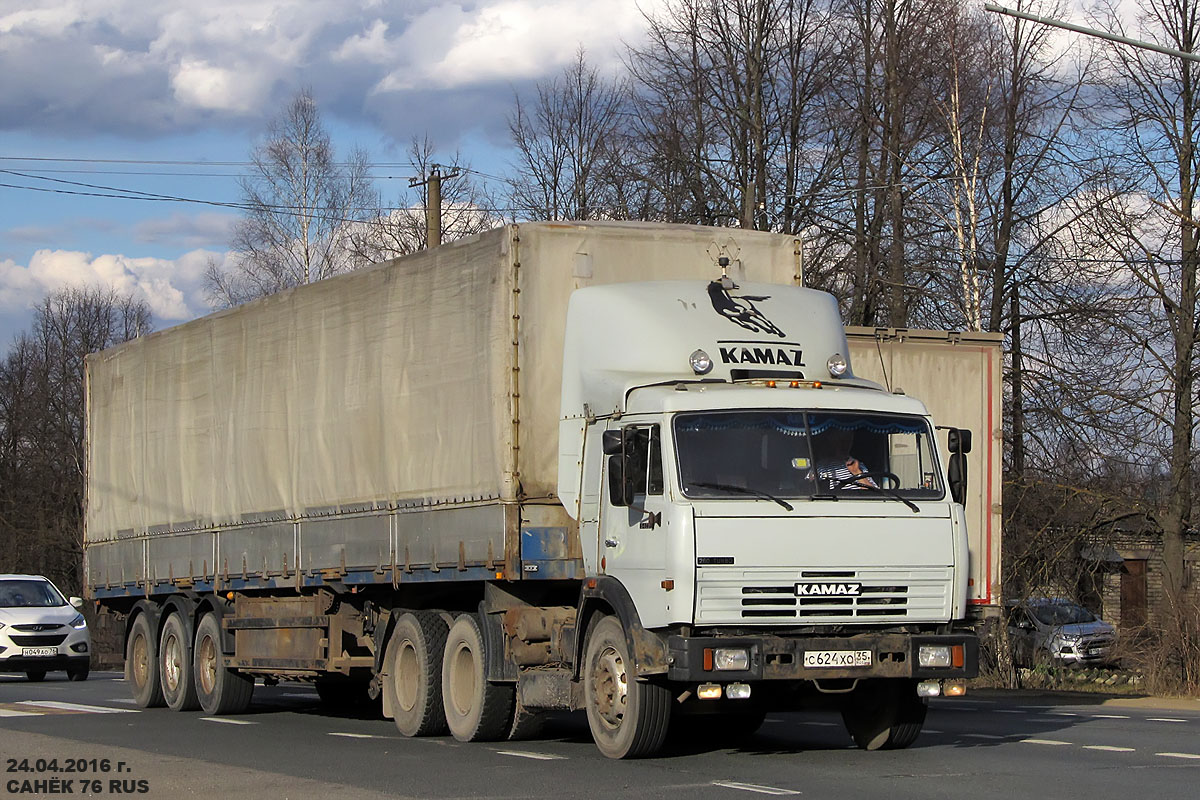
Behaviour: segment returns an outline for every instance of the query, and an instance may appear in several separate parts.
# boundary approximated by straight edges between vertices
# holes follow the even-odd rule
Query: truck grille
[[[763,623],[822,623],[903,620],[925,621],[949,619],[953,572],[948,569],[898,570],[890,569],[869,569],[838,571],[798,570],[786,576],[773,569],[757,575],[755,570],[701,569],[698,574],[696,624]],[[850,582],[862,584],[858,596],[796,596],[796,583],[816,582]]]
[[[66,634],[53,634],[51,635],[11,635],[10,638],[15,646],[25,647],[56,646],[62,643],[66,638]]]

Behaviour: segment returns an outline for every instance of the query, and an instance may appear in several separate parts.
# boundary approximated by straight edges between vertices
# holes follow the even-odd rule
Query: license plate
[[[1087,650],[1087,655],[1092,656],[1100,655],[1102,651],[1102,648],[1091,648]]]
[[[57,648],[53,647],[27,647],[22,649],[22,655],[28,657],[39,657],[54,656],[58,654]]]
[[[805,651],[803,659],[804,668],[831,668],[872,666],[872,652],[868,650],[833,650],[831,651]]]

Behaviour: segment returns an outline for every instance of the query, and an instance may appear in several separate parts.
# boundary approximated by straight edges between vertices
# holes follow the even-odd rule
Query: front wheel
[[[30,670],[25,672],[29,682],[40,682],[44,680],[47,673],[45,670]]]
[[[254,686],[253,680],[232,670],[225,666],[222,652],[220,623],[216,614],[210,613],[204,616],[197,628],[194,650],[194,670],[196,689],[200,705],[205,713],[213,716],[240,713],[249,706]]]
[[[586,710],[590,729],[598,749],[609,758],[634,758],[652,755],[660,749],[666,739],[671,715],[671,696],[666,687],[638,679],[634,660],[628,646],[622,625],[615,617],[606,616],[594,623],[588,631],[583,675]]]
[[[922,728],[927,713],[927,702],[916,694],[916,681],[898,679],[888,680],[864,681],[846,698],[841,709],[844,725],[858,747],[865,750],[903,749],[915,742]]]

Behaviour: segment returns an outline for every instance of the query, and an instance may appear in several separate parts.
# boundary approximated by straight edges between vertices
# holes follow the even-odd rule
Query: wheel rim
[[[132,672],[135,684],[139,687],[145,686],[148,681],[149,671],[149,663],[147,641],[144,635],[137,633],[134,637],[132,649]]]
[[[450,664],[451,668],[450,692],[452,704],[459,715],[465,715],[470,712],[474,702],[475,687],[474,662],[474,654],[466,643],[459,643],[452,656]]]
[[[206,694],[212,694],[216,681],[217,658],[214,640],[209,636],[203,636],[200,640],[197,647],[198,659],[198,671],[197,680]]]
[[[601,720],[607,725],[614,728],[620,726],[626,711],[628,698],[628,688],[627,675],[621,654],[614,647],[606,647],[597,658],[594,672],[592,689],[596,710]]]
[[[179,638],[171,632],[165,639],[163,647],[164,653],[164,678],[167,686],[172,692],[179,686],[181,673],[181,650]]]
[[[417,702],[420,664],[415,647],[410,639],[405,639],[400,644],[395,666],[394,684],[396,699],[399,706],[406,712],[412,711]]]

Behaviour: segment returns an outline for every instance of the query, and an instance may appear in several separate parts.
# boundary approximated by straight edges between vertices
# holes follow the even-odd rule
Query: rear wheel
[[[406,736],[443,735],[448,729],[443,701],[442,678],[443,660],[448,630],[447,623],[437,614],[427,612],[403,613],[396,622],[385,653],[386,673],[383,682],[385,710],[390,712],[400,733]]]
[[[25,672],[29,682],[40,682],[44,680],[46,675],[46,670],[30,670]]]
[[[632,758],[652,755],[660,749],[667,736],[671,713],[671,696],[666,687],[638,679],[622,626],[615,617],[607,616],[592,625],[587,636],[583,675],[586,707],[589,726],[597,746],[604,755],[611,758]]]
[[[125,679],[131,688],[135,703],[142,708],[159,707],[165,705],[159,674],[159,666],[157,654],[157,637],[154,633],[148,614],[141,614],[134,621],[129,634],[126,645]]]
[[[193,662],[191,640],[182,617],[179,613],[173,613],[168,618],[163,628],[159,643],[159,670],[163,697],[168,707],[176,711],[196,710],[199,706],[193,673]]]
[[[210,612],[203,617],[197,629],[194,651],[194,670],[196,690],[201,708],[209,715],[223,715],[240,713],[248,707],[253,693],[254,684],[252,679],[233,671],[224,665],[221,643],[221,634],[219,618]]]
[[[911,680],[876,680],[862,683],[847,697],[842,707],[843,723],[858,747],[865,750],[903,749],[915,742],[922,728],[927,710],[927,702],[916,694],[916,682]]]
[[[457,618],[447,634],[442,666],[442,695],[447,724],[452,735],[460,741],[494,741],[506,738],[512,726],[515,697],[515,685],[506,683],[490,683],[486,676],[487,657],[480,624],[474,614],[464,614]]]

